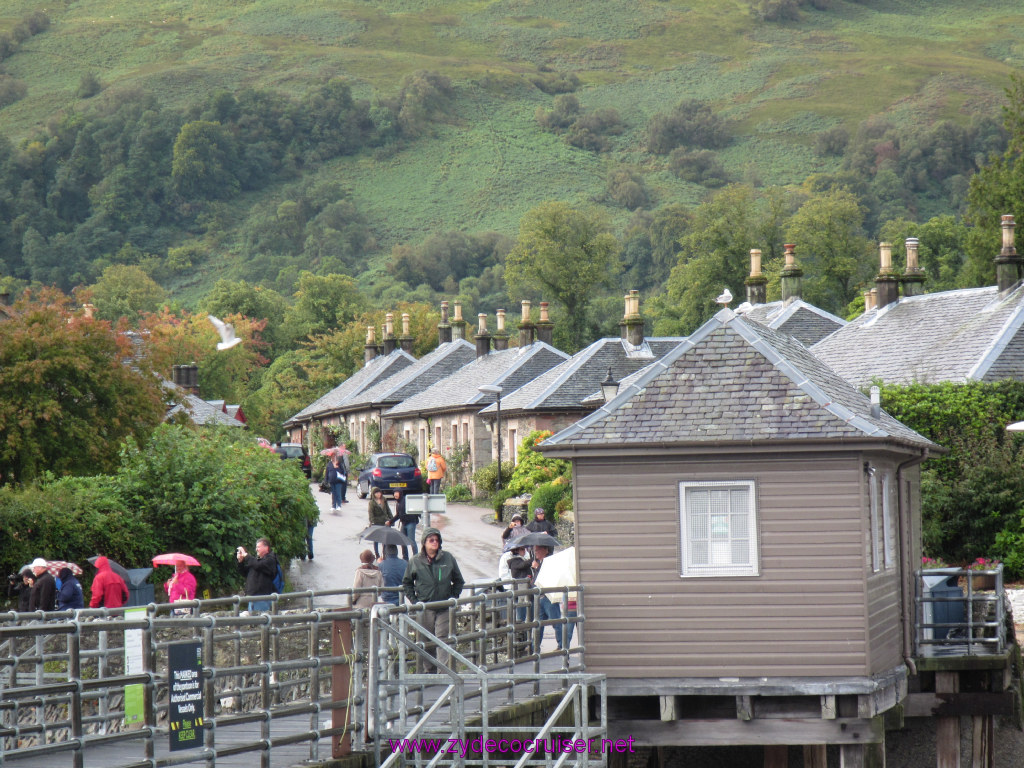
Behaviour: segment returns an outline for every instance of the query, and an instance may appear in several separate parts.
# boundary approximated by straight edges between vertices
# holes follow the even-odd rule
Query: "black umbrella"
[[[117,562],[108,558],[108,562],[112,570],[124,579],[126,583],[129,583],[130,575],[128,569],[127,569]],[[88,558],[88,563],[95,565],[95,561],[98,559],[99,555]]]
[[[406,536],[401,531],[389,526],[385,526],[371,525],[360,534],[361,539],[372,541],[387,545],[390,544],[398,546],[412,546],[414,542]]]
[[[555,538],[549,534],[541,532],[532,532],[515,539],[514,546],[518,547],[535,546],[543,546],[552,548],[560,546],[560,542]]]

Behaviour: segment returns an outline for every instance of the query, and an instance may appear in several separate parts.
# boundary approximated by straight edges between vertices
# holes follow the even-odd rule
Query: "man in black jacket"
[[[275,592],[274,580],[277,575],[279,565],[276,556],[271,550],[268,540],[264,538],[259,538],[256,544],[256,556],[252,556],[242,547],[237,548],[238,569],[246,578],[245,592],[247,596],[269,595]],[[249,610],[254,612],[259,611],[264,612],[270,610],[270,601],[250,601]]]
[[[35,577],[35,582],[31,591],[29,607],[29,611],[55,611],[56,599],[56,583],[53,575],[48,572],[46,559],[37,558],[30,564]]]
[[[556,528],[554,524],[546,519],[546,513],[543,507],[536,507],[534,511],[534,520],[526,526],[527,530],[534,532],[546,533],[557,538],[556,533]]]

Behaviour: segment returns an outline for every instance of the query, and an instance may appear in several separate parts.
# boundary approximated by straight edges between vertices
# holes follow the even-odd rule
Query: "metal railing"
[[[923,657],[945,657],[991,655],[1000,655],[1007,650],[1007,602],[1004,588],[1002,563],[986,570],[950,568],[917,570],[915,637],[916,655]]]
[[[247,598],[234,597],[174,604],[174,610],[187,609],[188,615],[172,615],[171,605],[149,605],[136,616],[124,609],[0,615],[0,764],[43,766],[96,764],[152,768],[188,763],[250,766],[325,760],[335,751],[375,749],[374,739],[363,724],[371,722],[368,661],[381,659],[380,634],[370,631],[370,610],[347,608],[353,589],[271,595],[271,612],[247,614]],[[463,714],[473,711],[486,722],[496,686],[509,685],[508,701],[537,694],[547,674],[557,673],[559,681],[582,672],[583,589],[578,589],[579,615],[538,621],[530,608],[540,600],[541,590],[495,584],[475,585],[471,594],[444,604],[451,617],[449,636],[436,639],[456,653],[463,675],[502,675],[463,696]],[[169,752],[169,645],[186,640],[201,643],[203,746],[185,751]],[[440,677],[417,670],[415,680],[406,674],[405,706],[374,709],[372,720],[380,735],[395,734],[419,714],[417,707]],[[549,626],[563,627],[579,625],[579,644],[571,649],[539,653],[538,635]],[[413,619],[423,611],[422,605],[372,609],[380,616],[402,617],[398,629],[387,633],[389,650],[395,643],[395,633],[407,632],[411,642],[420,634]],[[568,597],[565,589],[547,591],[553,600]],[[142,703],[137,713],[128,711],[136,693]],[[384,675],[377,682],[387,688],[391,681]],[[376,587],[357,592],[388,592]],[[516,677],[526,674],[529,685]]]

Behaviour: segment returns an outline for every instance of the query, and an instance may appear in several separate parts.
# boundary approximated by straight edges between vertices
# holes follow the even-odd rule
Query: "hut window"
[[[680,482],[680,506],[682,539],[682,577],[729,576],[749,576],[758,574],[758,551],[755,482],[751,480],[733,481]]]
[[[888,471],[882,472],[873,467],[869,467],[868,471],[870,511],[872,571],[877,572],[894,569],[896,565],[896,541],[895,518],[897,501],[895,497],[896,487],[892,474]]]

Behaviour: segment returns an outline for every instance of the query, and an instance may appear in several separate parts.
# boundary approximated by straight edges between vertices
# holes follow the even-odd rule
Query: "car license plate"
[[[390,487],[393,488],[403,488],[407,487],[407,483],[390,483]]]

